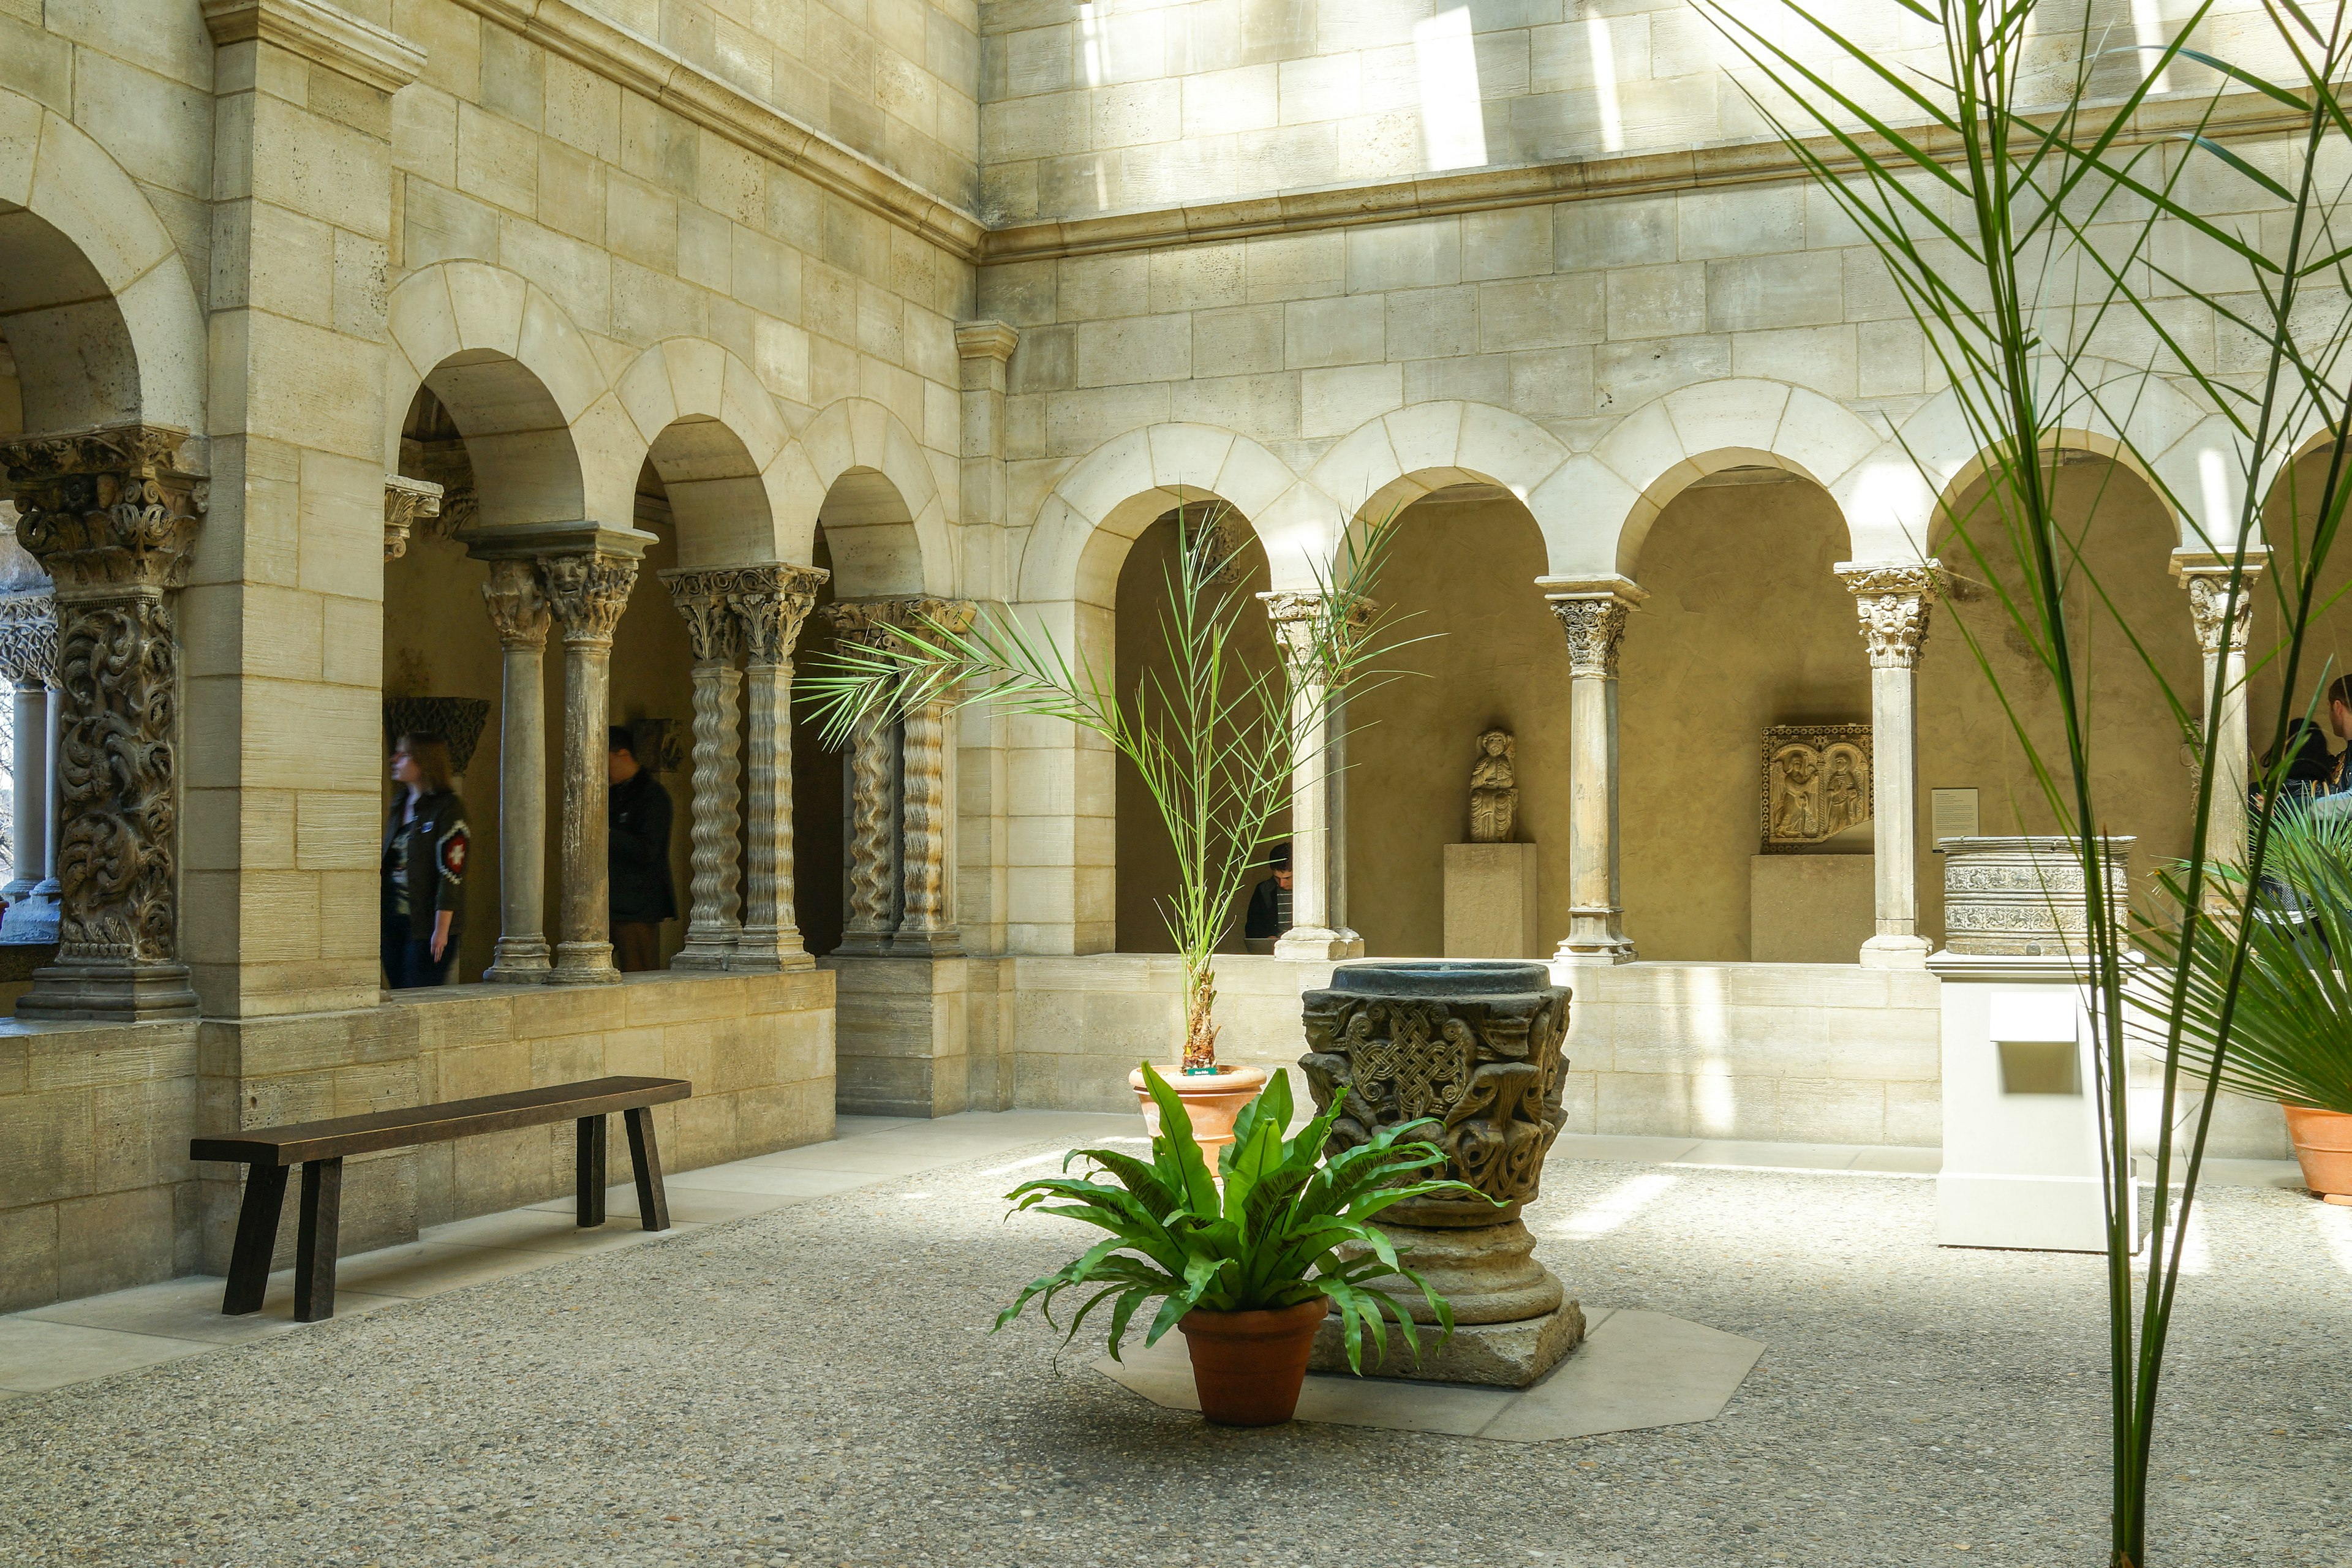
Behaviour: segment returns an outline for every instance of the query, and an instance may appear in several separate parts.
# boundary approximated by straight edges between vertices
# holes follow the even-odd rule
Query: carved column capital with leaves
[[[2202,652],[2210,657],[2220,654],[2225,647],[2242,654],[2249,644],[2255,585],[2269,559],[2267,550],[2249,549],[2242,567],[2231,555],[2175,552],[2169,570],[2188,592],[2193,625]],[[2234,605],[2231,601],[2231,584],[2234,574],[2238,583]]]
[[[1941,564],[1933,559],[1912,563],[1839,564],[1837,574],[1855,598],[1861,630],[1873,668],[1915,668],[1928,630],[1932,605],[1941,586]]]
[[[1547,599],[1567,638],[1572,678],[1615,679],[1618,675],[1618,655],[1629,612],[1647,597],[1647,593],[1625,578],[1614,578],[1584,583],[1555,579],[1538,580],[1549,589]]]
[[[550,611],[568,647],[609,649],[636,576],[640,560],[634,554],[600,550],[541,556],[537,564]]]
[[[1286,660],[1296,666],[1318,664],[1316,650],[1342,628],[1358,631],[1369,626],[1381,609],[1378,602],[1365,595],[1345,595],[1297,591],[1269,591],[1256,595],[1265,608],[1277,647]]]
[[[790,660],[803,626],[815,602],[815,594],[831,574],[818,568],[782,563],[731,569],[725,599],[737,621],[747,660],[758,664],[783,664]]]
[[[126,425],[61,435],[24,437],[0,444],[0,460],[18,510],[18,538],[51,576],[60,600],[120,598],[135,593],[157,596],[185,584],[196,528],[207,505],[208,479],[184,457],[189,435],[170,427]]]
[[[675,605],[687,625],[691,658],[696,664],[731,663],[741,652],[743,642],[741,622],[731,603],[735,581],[741,574],[734,570],[671,569],[660,574]]]
[[[551,624],[551,609],[537,564],[528,559],[499,559],[488,563],[488,576],[482,588],[486,606],[504,648],[543,648]]]
[[[384,490],[384,558],[387,562],[404,555],[415,525],[422,520],[439,517],[442,510],[444,487],[432,481],[394,475],[386,478]]]

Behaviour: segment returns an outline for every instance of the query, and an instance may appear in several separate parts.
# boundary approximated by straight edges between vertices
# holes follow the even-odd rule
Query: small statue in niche
[[[1517,793],[1515,772],[1516,740],[1511,732],[1498,728],[1486,731],[1478,739],[1478,752],[1470,776],[1470,838],[1473,843],[1511,843],[1516,824]]]

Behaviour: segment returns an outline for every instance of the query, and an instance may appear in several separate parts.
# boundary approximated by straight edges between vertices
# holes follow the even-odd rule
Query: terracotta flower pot
[[[1264,1426],[1289,1422],[1295,1413],[1317,1331],[1329,1307],[1318,1297],[1279,1310],[1190,1311],[1177,1325],[1187,1340],[1202,1413],[1211,1423],[1236,1426]]]
[[[1181,1098],[1189,1113],[1194,1138],[1206,1152],[1234,1142],[1233,1125],[1240,1110],[1265,1086],[1269,1075],[1264,1068],[1222,1064],[1215,1074],[1186,1075],[1178,1066],[1155,1068]],[[1130,1073],[1129,1081],[1138,1095],[1150,1135],[1160,1131],[1158,1108],[1149,1093],[1140,1068]]]
[[[2328,1202],[2352,1206],[2352,1115],[2288,1104],[2284,1107],[2289,1132],[2307,1188]]]

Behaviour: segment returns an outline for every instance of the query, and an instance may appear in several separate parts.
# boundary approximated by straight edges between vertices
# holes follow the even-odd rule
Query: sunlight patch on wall
[[[2161,48],[2167,42],[2160,13],[2160,0],[2132,0],[2131,10],[2136,40],[2144,49]],[[2156,94],[2170,91],[2168,70],[2157,72],[2152,89]],[[2157,57],[2151,54],[2144,58],[2142,69]]]
[[[1466,6],[1444,11],[1414,25],[1413,32],[1421,85],[1424,167],[1431,172],[1483,165],[1486,161],[1482,107],[1470,11]]]
[[[1605,17],[1594,16],[1586,19],[1603,150],[1612,153],[1622,150],[1623,130],[1617,89],[1617,73],[1609,23]]]

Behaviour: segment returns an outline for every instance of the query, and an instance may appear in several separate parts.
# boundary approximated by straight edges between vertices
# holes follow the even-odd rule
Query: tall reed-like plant
[[[1296,770],[1323,757],[1334,739],[1333,715],[1349,691],[1380,677],[1378,662],[1401,644],[1371,591],[1394,539],[1394,514],[1346,532],[1334,559],[1316,571],[1304,620],[1293,623],[1271,664],[1246,658],[1243,626],[1264,613],[1234,568],[1250,533],[1224,526],[1231,515],[1213,504],[1176,510],[1177,549],[1164,574],[1158,624],[1170,668],[1147,667],[1129,692],[1082,647],[1067,650],[1053,634],[998,607],[984,611],[967,631],[932,620],[876,646],[845,646],[801,679],[829,745],[839,746],[858,722],[947,697],[959,707],[982,703],[1015,715],[1060,720],[1100,737],[1137,769],[1176,856],[1177,889],[1159,907],[1183,968],[1182,1067],[1189,1072],[1215,1068],[1214,965],[1251,871],[1263,863],[1269,823],[1288,799]]]
[[[2252,810],[2234,879],[2212,880],[2207,836],[2217,786],[2242,778],[2222,719],[2238,700],[2226,645],[2203,693],[2175,691],[2152,652],[2179,629],[2129,626],[2083,547],[2090,518],[2061,512],[2056,469],[2078,431],[2102,431],[2226,568],[2214,610],[2233,631],[2259,579],[2277,618],[2258,660],[2275,670],[2282,697],[2269,729],[2273,752],[2294,713],[2307,637],[2346,504],[2347,240],[2339,223],[2343,160],[2352,139],[2338,85],[2348,63],[2344,9],[2266,0],[2273,73],[2189,47],[2211,5],[2198,5],[2168,44],[2143,47],[2120,0],[1884,0],[1868,10],[1921,44],[1916,68],[1806,1],[1698,0],[1756,73],[1751,98],[1813,180],[1873,246],[1926,340],[1979,457],[1978,500],[1942,497],[1952,534],[2055,700],[2057,737],[2039,732],[1965,620],[1959,629],[2008,715],[2042,805],[2083,864],[2106,1198],[2112,1428],[2110,1563],[2146,1565],[2152,1435],[2188,1218],[2244,988],[2252,899],[2271,840],[2270,805]],[[2126,982],[2133,911],[2110,900],[2100,838],[2131,825],[2109,822],[2093,753],[2092,652],[2148,669],[2200,760],[2194,843],[2173,890],[2179,935],[2155,988],[2162,1015],[2146,1048],[2157,1070],[2152,1253],[2144,1289],[2135,1281]],[[2134,442],[2136,404],[2158,376],[2227,422],[2224,483],[2172,494],[2157,453]],[[2294,497],[2297,521],[2264,542],[2263,510],[2277,476],[2312,438],[2328,454],[2317,489]],[[2184,1022],[2194,996],[2210,1005],[2210,1051],[2184,1049]],[[2194,79],[2211,88],[2151,104],[2160,83]],[[2258,123],[2265,144],[2248,147],[2227,128]]]

